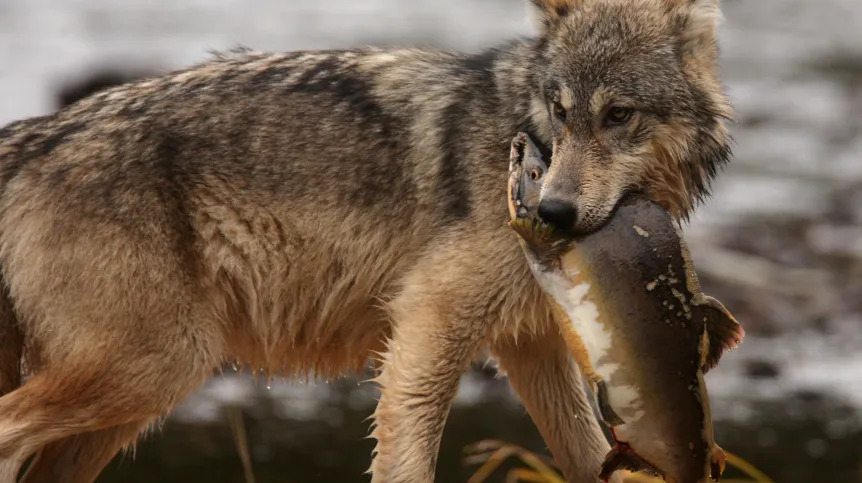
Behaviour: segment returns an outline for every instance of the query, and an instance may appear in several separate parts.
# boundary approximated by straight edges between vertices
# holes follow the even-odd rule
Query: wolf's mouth
[[[629,203],[638,198],[649,198],[641,188],[632,186],[624,189],[616,200],[611,208],[600,221],[590,226],[588,231],[581,233],[574,233],[572,236],[573,240],[578,241],[604,228],[614,217],[621,207]]]
[[[611,209],[587,230],[582,232],[563,230],[546,222],[539,216],[538,211],[542,185],[549,166],[541,149],[527,133],[519,132],[511,142],[508,188],[509,211],[511,219],[509,224],[529,245],[555,245],[564,240],[576,243],[605,227],[616,215],[621,206],[634,202],[635,199],[646,197],[642,188],[635,186],[630,186],[623,190]]]

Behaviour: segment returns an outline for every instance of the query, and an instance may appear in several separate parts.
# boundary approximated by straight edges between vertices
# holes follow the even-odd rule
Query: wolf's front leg
[[[377,380],[382,386],[382,394],[375,413],[375,428],[372,434],[378,441],[370,471],[373,483],[433,483],[437,456],[444,425],[462,375],[469,366],[470,361],[487,332],[475,327],[471,320],[448,308],[447,302],[451,297],[439,297],[435,294],[422,295],[408,291],[395,300],[390,306],[394,324],[393,334],[383,359],[382,371]]]
[[[492,348],[502,368],[508,375],[510,383],[523,402],[564,474],[567,481],[573,483],[596,483],[603,460],[610,449],[610,445],[603,434],[587,398],[579,369],[567,350],[565,342],[554,325],[543,329],[542,333],[535,335],[523,335],[516,341],[500,339]]]

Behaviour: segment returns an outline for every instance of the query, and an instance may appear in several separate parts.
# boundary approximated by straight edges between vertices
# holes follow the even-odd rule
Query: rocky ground
[[[685,230],[705,289],[728,306],[749,332],[744,344],[708,376],[719,440],[725,448],[751,459],[780,482],[861,481],[862,433],[858,411],[862,408],[862,142],[862,4],[857,0],[724,0],[726,22],[722,28],[722,63],[728,90],[737,110],[735,159],[716,184],[715,195]],[[102,68],[128,73],[165,70],[201,60],[208,50],[243,44],[262,49],[283,50],[373,44],[425,44],[472,51],[529,31],[522,0],[313,1],[309,0],[241,2],[229,0],[128,0],[110,3],[97,0],[6,0],[0,4],[0,124],[55,109],[61,88]],[[213,380],[181,406],[167,422],[163,434],[140,447],[135,464],[122,460],[101,481],[241,481],[241,468],[225,417],[239,410],[244,417],[258,481],[357,481],[367,465],[371,442],[362,440],[376,395],[373,387],[351,381],[307,386],[276,381],[270,388],[243,375],[230,374]],[[445,437],[440,463],[442,480],[464,481],[468,472],[458,463],[461,446],[484,437],[502,438],[542,451],[542,442],[504,381],[478,370],[466,376]]]

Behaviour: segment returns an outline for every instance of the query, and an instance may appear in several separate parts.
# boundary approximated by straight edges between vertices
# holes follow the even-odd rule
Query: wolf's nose
[[[538,215],[542,220],[560,230],[567,231],[572,231],[577,218],[577,212],[574,206],[566,202],[550,199],[541,201],[538,208]]]

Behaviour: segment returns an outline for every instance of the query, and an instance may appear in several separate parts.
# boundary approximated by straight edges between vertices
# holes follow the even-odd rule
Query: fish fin
[[[722,448],[716,444],[713,444],[710,457],[710,475],[712,480],[719,481],[725,469],[727,457],[726,454]]]
[[[596,384],[596,392],[597,406],[600,414],[605,423],[611,427],[625,424],[621,417],[616,414],[610,404],[607,386],[605,381],[598,381]]]
[[[708,338],[709,346],[704,356],[704,361],[702,369],[704,373],[715,367],[724,353],[737,348],[744,338],[745,332],[741,326],[723,305],[716,299],[706,296],[705,300],[706,312],[705,328]]]
[[[619,470],[626,470],[634,472],[645,472],[654,476],[661,476],[657,469],[639,456],[626,444],[622,444],[618,442],[606,456],[600,471],[599,477],[603,482],[607,483],[613,474]]]
[[[545,244],[552,239],[554,228],[550,225],[544,223],[536,218],[518,217],[511,220],[508,224],[528,245],[533,246]]]

